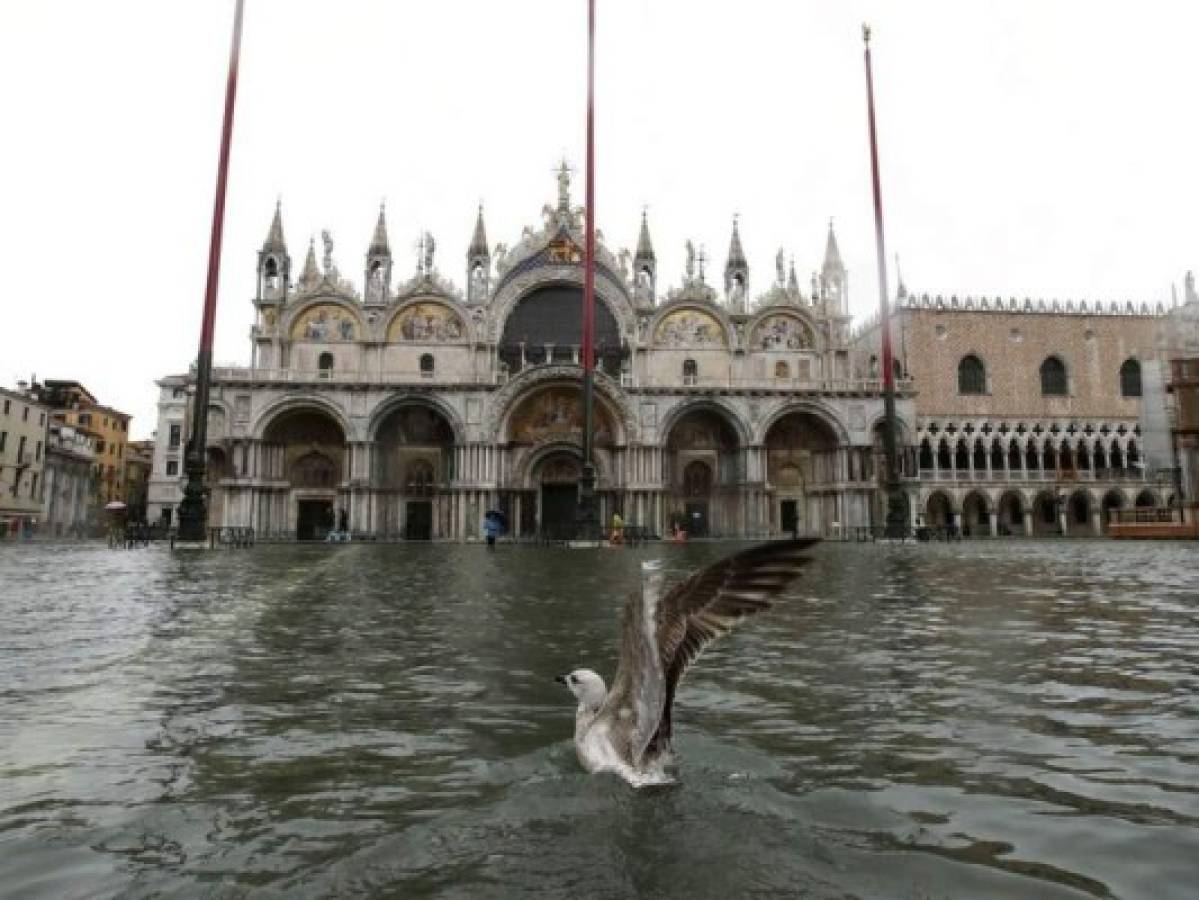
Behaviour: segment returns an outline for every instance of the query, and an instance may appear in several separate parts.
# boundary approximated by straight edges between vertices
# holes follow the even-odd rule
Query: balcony
[[[308,371],[243,367],[220,367],[213,369],[213,382],[302,384],[389,385],[428,385],[431,381],[440,386],[466,385],[485,387],[502,385],[513,376],[500,372],[481,372],[475,375],[419,372],[361,372],[322,370]],[[757,377],[747,378],[692,375],[656,379],[640,378],[628,371],[619,374],[619,382],[624,388],[664,391],[778,391],[790,393],[878,396],[884,387],[880,379],[812,379]],[[528,363],[522,371],[548,366],[573,366],[573,362],[559,360],[549,363]],[[901,379],[896,384],[897,394],[911,393],[911,379]]]
[[[1142,468],[1134,467],[1108,468],[1093,470],[1049,470],[967,469],[935,469],[924,468],[920,470],[920,480],[927,482],[1002,482],[1025,483],[1087,483],[1116,481],[1145,482],[1145,476]]]

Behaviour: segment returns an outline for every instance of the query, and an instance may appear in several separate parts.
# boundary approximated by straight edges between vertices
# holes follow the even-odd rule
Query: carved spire
[[[278,199],[270,228],[262,249],[263,253],[276,252],[286,253],[286,246],[281,218],[281,199]]]
[[[640,268],[640,263],[647,262],[652,265],[656,260],[649,231],[647,216],[647,211],[643,209],[638,241],[634,258],[635,267]]]
[[[477,219],[471,242],[468,249],[468,258],[478,256],[489,256],[487,237],[485,229],[482,203],[479,204]]]
[[[368,256],[381,256],[390,257],[390,252],[385,219],[385,205],[381,203],[377,222],[368,251]]]
[[[639,236],[633,262],[634,286],[634,295],[638,306],[644,309],[652,308],[656,298],[656,256],[653,249],[648,225],[647,212],[643,207]]]
[[[300,284],[301,288],[308,288],[318,284],[322,276],[318,266],[315,248],[315,238],[310,236],[310,242],[304,266],[300,278]]]
[[[794,296],[799,296],[800,290],[795,265],[794,256],[790,260],[789,272],[787,282],[787,292]]]
[[[832,219],[830,219],[822,273],[826,278],[835,273],[841,273],[845,271],[835,234]]]
[[[273,218],[266,238],[258,255],[258,301],[279,301],[286,300],[289,290],[290,268],[290,259],[285,242],[281,218],[281,200],[277,200]]]
[[[489,295],[490,283],[491,256],[488,246],[484,222],[482,202],[480,203],[474,232],[467,253],[467,298],[469,303],[483,303]]]
[[[734,215],[731,239],[724,273],[726,294],[731,309],[736,312],[743,311],[748,287],[748,264],[742,246],[739,230],[738,216]]]
[[[825,255],[820,277],[821,297],[830,303],[829,310],[843,315],[848,313],[848,275],[842,260],[836,239],[832,220],[830,219]]]
[[[727,262],[726,263],[726,273],[735,268],[746,268],[748,264],[745,257],[739,232],[738,216],[734,215],[732,232]]]
[[[368,304],[382,304],[387,302],[389,295],[393,261],[390,250],[385,217],[385,205],[381,203],[377,222],[371,242],[366,255],[365,283],[365,299]]]

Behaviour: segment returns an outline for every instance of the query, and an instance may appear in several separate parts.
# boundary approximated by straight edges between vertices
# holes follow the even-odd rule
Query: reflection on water
[[[614,778],[582,775],[571,748],[572,709],[552,675],[581,664],[611,674],[618,609],[643,557],[659,555],[680,574],[730,550],[729,544],[595,551],[433,546],[260,547],[251,552],[194,555],[39,547],[0,547],[0,892],[17,896],[541,896],[1082,897],[1194,897],[1199,870],[1199,554],[1186,545],[998,542],[950,546],[887,547],[827,545],[781,605],[705,655],[684,686],[676,715],[681,785],[638,794]]]

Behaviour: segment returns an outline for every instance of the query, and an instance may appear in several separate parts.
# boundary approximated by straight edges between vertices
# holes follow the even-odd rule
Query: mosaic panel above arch
[[[569,442],[581,445],[583,438],[583,411],[581,390],[577,386],[561,385],[545,389],[523,400],[511,416],[508,431],[511,442],[526,444],[542,444],[552,442]],[[594,406],[595,424],[593,442],[596,447],[612,446],[615,442],[617,433],[610,415],[600,402]]]
[[[329,341],[353,341],[358,335],[358,323],[355,317],[340,305],[327,303],[313,306],[307,309],[296,318],[291,327],[291,340]]]
[[[659,347],[690,348],[727,348],[727,337],[723,324],[714,316],[706,312],[691,308],[685,308],[669,313],[658,324],[654,334],[654,343]]]
[[[809,326],[797,317],[784,314],[774,314],[762,319],[755,327],[751,337],[751,349],[772,350],[802,350],[815,348],[814,334]]]
[[[404,309],[390,322],[386,339],[391,342],[442,343],[463,341],[466,334],[466,328],[462,319],[455,311],[441,303],[431,302],[414,303]]]

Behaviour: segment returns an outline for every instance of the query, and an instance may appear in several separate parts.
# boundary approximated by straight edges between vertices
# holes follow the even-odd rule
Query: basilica
[[[583,288],[583,212],[572,204],[569,170],[562,165],[555,199],[513,245],[489,245],[481,208],[465,253],[461,289],[440,269],[434,236],[423,236],[414,273],[405,278],[396,270],[382,208],[366,255],[360,290],[335,265],[331,236],[309,245],[303,267],[295,274],[278,207],[258,256],[250,366],[215,369],[207,424],[210,524],[252,526],[261,537],[321,539],[330,529],[376,539],[471,539],[479,534],[484,512],[500,509],[516,537],[560,534],[573,520],[582,453],[580,338]],[[754,296],[736,219],[721,277],[712,277],[690,243],[682,284],[662,286],[648,220],[643,213],[636,250],[611,250],[599,237],[596,254],[596,411],[593,435],[601,522],[619,512],[626,523],[665,535],[680,527],[692,536],[755,537],[793,531],[814,533],[881,522],[878,446],[883,408],[880,382],[856,350],[848,311],[849,281],[831,225],[821,267],[804,286],[780,253],[771,284]],[[181,496],[191,376],[162,378],[150,516],[170,521]],[[909,432],[915,428],[910,383],[901,378],[897,409]]]
[[[379,540],[473,540],[489,510],[500,510],[515,538],[564,536],[575,515],[583,442],[580,351],[583,285],[583,211],[571,202],[569,169],[558,171],[557,198],[513,245],[489,245],[481,207],[464,256],[461,289],[441,270],[434,236],[423,235],[414,272],[404,278],[396,269],[381,208],[358,287],[340,273],[327,231],[295,276],[278,207],[258,256],[250,366],[214,369],[207,433],[210,525],[251,526],[261,538],[321,540],[331,531]],[[609,249],[597,231],[595,324],[597,371],[593,438],[601,522],[616,514],[651,534],[754,538],[786,533],[863,534],[883,524],[883,408],[878,321],[851,326],[848,277],[831,224],[821,266],[803,285],[780,251],[768,285],[754,293],[736,218],[720,278],[689,242],[682,283],[662,286],[647,216],[642,214],[636,251]],[[912,523],[970,536],[1102,535],[1124,508],[1168,506],[1195,494],[1195,464],[1178,462],[1175,398],[1166,373],[1199,345],[1199,295],[1188,272],[1183,305],[914,296],[901,283],[891,311],[902,480]],[[169,523],[178,513],[194,377],[185,373],[161,378],[149,517]]]

